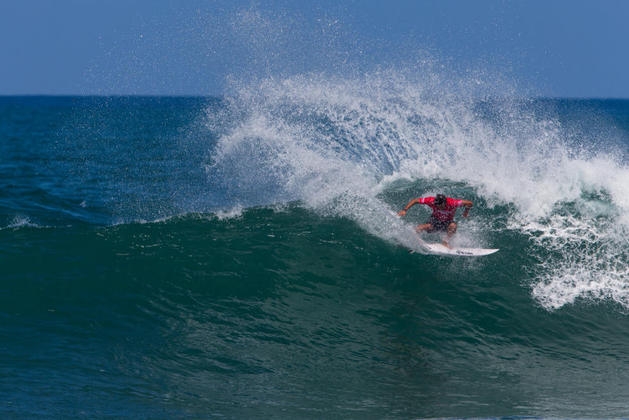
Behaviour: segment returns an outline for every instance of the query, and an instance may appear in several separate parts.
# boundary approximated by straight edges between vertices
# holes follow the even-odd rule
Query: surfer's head
[[[434,205],[439,206],[441,206],[446,205],[447,201],[447,199],[445,195],[441,194],[437,194],[434,200]]]

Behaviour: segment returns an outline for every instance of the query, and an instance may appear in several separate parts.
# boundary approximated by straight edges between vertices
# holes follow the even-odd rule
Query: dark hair
[[[447,200],[446,196],[442,194],[437,194],[435,198],[434,203],[436,205],[441,205],[446,204]]]

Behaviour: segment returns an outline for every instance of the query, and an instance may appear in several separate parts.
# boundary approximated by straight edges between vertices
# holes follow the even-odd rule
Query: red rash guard
[[[441,209],[437,208],[434,204],[435,197],[425,197],[418,199],[418,203],[428,205],[432,210],[432,215],[431,217],[437,220],[445,222],[452,221],[454,218],[457,208],[463,206],[463,200],[459,199],[447,198],[446,203],[446,209]]]

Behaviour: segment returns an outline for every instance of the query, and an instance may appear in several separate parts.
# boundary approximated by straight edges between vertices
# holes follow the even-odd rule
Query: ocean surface
[[[529,416],[544,418],[629,417],[629,101],[492,97],[436,92],[408,81],[340,80],[295,77],[240,87],[222,97],[0,97],[0,417],[5,418],[325,418],[388,419]],[[450,258],[422,254],[411,229],[428,218],[429,209],[416,205],[403,220],[394,216],[411,198],[441,193],[475,202],[469,218],[460,220],[454,245],[499,248],[499,253],[480,258]]]

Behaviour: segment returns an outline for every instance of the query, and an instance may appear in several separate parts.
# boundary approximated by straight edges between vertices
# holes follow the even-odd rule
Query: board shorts
[[[432,230],[437,231],[446,231],[448,230],[448,226],[455,221],[453,220],[443,221],[432,217],[426,222],[432,225]]]

